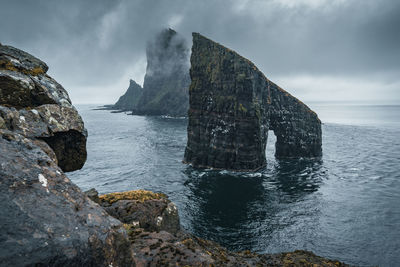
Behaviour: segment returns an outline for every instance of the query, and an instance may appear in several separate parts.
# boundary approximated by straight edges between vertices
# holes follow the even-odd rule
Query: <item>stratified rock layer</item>
[[[188,141],[183,162],[189,163],[196,167],[207,167],[240,171],[252,171],[263,167],[266,163],[265,152],[268,130],[273,130],[277,137],[276,148],[276,157],[318,157],[322,155],[321,143],[321,123],[316,114],[300,101],[267,79],[256,67],[253,63],[227,48],[204,37],[197,33],[193,33],[193,42],[190,73],[192,81],[189,89],[190,99],[188,134]]]
[[[137,109],[137,105],[141,97],[143,92],[143,88],[134,81],[130,79],[130,84],[125,94],[121,96],[117,102],[113,105],[113,109],[116,109],[126,111],[131,111],[135,109]]]
[[[143,94],[138,103],[137,108],[133,110],[133,114],[156,115],[186,116],[189,104],[188,97],[188,88],[190,83],[189,70],[189,50],[184,39],[177,34],[174,30],[168,29],[159,33],[153,41],[148,43],[146,52],[147,56],[147,67],[143,87]]]

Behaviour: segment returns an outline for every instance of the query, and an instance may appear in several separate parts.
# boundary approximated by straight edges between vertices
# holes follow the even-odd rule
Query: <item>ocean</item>
[[[188,231],[206,239],[214,240],[232,250],[249,250],[261,253],[273,253],[300,249],[312,251],[318,255],[360,266],[398,266],[400,262],[400,106],[359,105],[319,103],[311,103],[310,107],[317,112],[323,124],[323,158],[316,159],[278,160],[274,158],[275,135],[270,131],[267,147],[267,167],[255,173],[236,173],[224,171],[198,170],[182,163],[187,138],[186,133],[187,119],[150,116],[134,116],[102,110],[93,110],[97,105],[77,105],[89,134],[87,146],[88,158],[83,169],[67,174],[83,191],[94,187],[101,193],[141,189],[166,193],[178,207],[182,225]]]

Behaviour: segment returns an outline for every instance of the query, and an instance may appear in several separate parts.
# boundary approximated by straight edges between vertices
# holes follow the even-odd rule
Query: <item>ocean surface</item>
[[[77,105],[78,109],[84,120],[89,133],[87,146],[89,158],[83,169],[69,174],[70,178],[84,190],[94,187],[101,193],[141,189],[164,192],[178,206],[181,220],[185,229],[201,237],[216,241],[233,250],[249,250],[261,253],[272,253],[299,249],[310,250],[319,255],[361,266],[400,266],[400,106],[335,105],[314,103],[309,106],[319,114],[323,124],[323,158],[319,159],[278,160],[274,158],[275,135],[270,131],[267,149],[267,168],[255,173],[235,173],[223,171],[197,170],[181,163],[187,139],[186,133],[187,119],[177,118],[134,116],[101,110],[92,110],[96,105]]]

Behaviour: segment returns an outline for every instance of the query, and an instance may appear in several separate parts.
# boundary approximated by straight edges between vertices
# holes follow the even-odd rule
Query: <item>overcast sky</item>
[[[70,0],[66,1],[42,0],[28,1],[0,0],[0,42],[25,50],[45,61],[50,67],[49,74],[65,87],[74,103],[113,103],[125,92],[131,78],[142,84],[146,66],[145,51],[146,41],[163,28],[171,27],[183,35],[191,45],[191,32],[198,32],[232,49],[254,62],[266,76],[297,97],[306,102],[317,101],[362,101],[400,104],[400,0],[239,0],[235,1],[201,0],[138,0],[94,1]]]

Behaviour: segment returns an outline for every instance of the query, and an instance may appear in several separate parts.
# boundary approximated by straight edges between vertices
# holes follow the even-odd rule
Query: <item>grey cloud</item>
[[[157,31],[170,26],[187,38],[189,43],[193,31],[199,32],[235,50],[252,61],[270,78],[298,75],[359,78],[382,77],[382,83],[398,83],[400,70],[400,35],[397,31],[400,27],[400,2],[396,0],[383,0],[379,1],[367,0],[308,0],[294,1],[290,0],[216,1],[209,0],[197,1],[180,0],[168,1],[144,0],[130,1],[126,0],[110,1],[53,1],[49,0],[25,1],[2,0],[0,12],[0,42],[16,46],[34,54],[47,62],[50,67],[50,74],[66,86],[73,95],[76,88],[99,88],[92,94],[98,94],[117,83],[126,71],[136,64],[142,64],[147,40],[152,39]],[[123,88],[116,88],[116,99]]]

